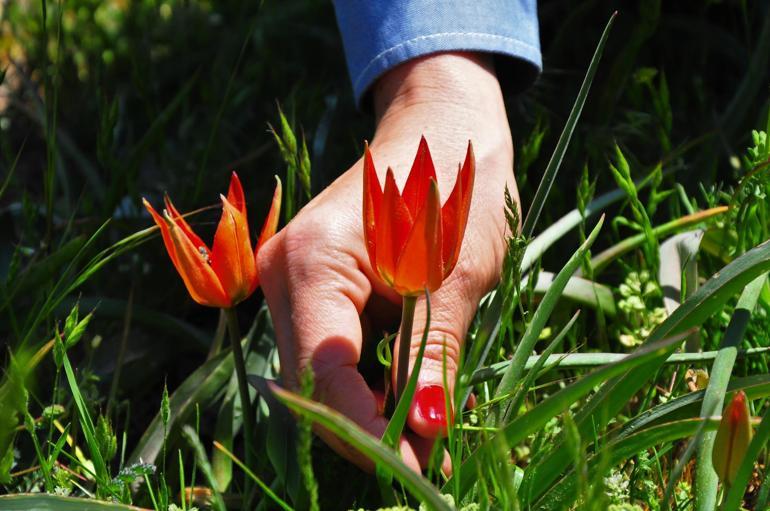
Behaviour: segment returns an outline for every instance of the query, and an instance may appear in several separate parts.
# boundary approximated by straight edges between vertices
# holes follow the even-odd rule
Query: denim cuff
[[[508,62],[518,68],[515,73],[516,86],[522,88],[530,85],[542,68],[536,2],[530,0],[334,0],[335,10],[343,41],[348,68],[356,102],[359,107],[366,92],[376,79],[395,66],[413,58],[442,51],[471,51],[488,52],[515,58]]]

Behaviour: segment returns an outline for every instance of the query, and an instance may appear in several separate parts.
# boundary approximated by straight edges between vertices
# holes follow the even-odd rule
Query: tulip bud
[[[712,456],[713,467],[720,479],[723,483],[732,484],[745,455],[753,434],[750,422],[750,416],[745,393],[741,390],[737,392],[725,409],[716,436]]]

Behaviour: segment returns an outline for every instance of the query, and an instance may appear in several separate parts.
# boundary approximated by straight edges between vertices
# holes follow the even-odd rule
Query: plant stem
[[[252,410],[248,387],[245,362],[243,351],[241,345],[241,337],[238,322],[237,314],[234,308],[224,309],[228,327],[232,348],[235,369],[241,403],[245,451],[245,457],[247,466],[253,466],[253,461],[254,454],[252,444],[255,432],[254,417]]]
[[[417,300],[417,296],[404,296],[402,303],[402,314],[399,345],[398,367],[396,383],[395,401],[397,404],[407,383],[410,351],[414,314]]]

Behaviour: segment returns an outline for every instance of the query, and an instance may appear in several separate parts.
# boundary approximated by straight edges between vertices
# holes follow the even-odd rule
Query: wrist
[[[373,90],[377,127],[372,146],[402,145],[411,141],[415,148],[420,135],[425,135],[433,152],[435,147],[441,162],[441,152],[448,151],[448,162],[463,156],[468,139],[473,142],[478,163],[487,162],[486,168],[511,169],[513,155],[511,135],[502,94],[490,55],[482,53],[454,53],[433,54],[408,61],[391,70],[377,81]]]

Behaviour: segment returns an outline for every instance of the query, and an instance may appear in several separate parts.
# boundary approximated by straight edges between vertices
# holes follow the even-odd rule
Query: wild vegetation
[[[313,400],[312,374],[297,395],[272,384],[281,375],[271,320],[259,291],[238,305],[238,318],[195,304],[170,263],[142,197],[159,206],[166,191],[203,239],[212,239],[221,208],[212,190],[224,191],[234,168],[246,187],[253,241],[269,210],[277,172],[283,181],[281,226],[363,152],[374,119],[353,105],[331,3],[312,0],[265,2],[41,0],[0,3],[0,338],[3,342],[0,381],[0,509],[120,510],[265,509],[614,509],[767,509],[770,492],[767,464],[770,326],[770,142],[770,11],[765,3],[733,2],[541,2],[540,13],[545,70],[533,88],[507,101],[516,147],[515,170],[522,197],[522,219],[509,195],[505,214],[513,232],[499,285],[484,298],[468,335],[453,402],[458,412],[445,440],[435,447],[434,466],[421,475],[407,469],[391,446],[404,426],[405,408],[396,407],[384,439],[369,437],[343,417]],[[366,474],[339,457],[311,433],[313,422],[329,428],[376,463],[376,474]],[[384,341],[362,361],[362,371],[381,376],[389,354]],[[452,476],[438,470],[443,447],[451,454]],[[476,406],[464,407],[473,392]]]

